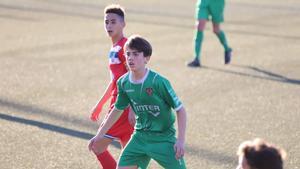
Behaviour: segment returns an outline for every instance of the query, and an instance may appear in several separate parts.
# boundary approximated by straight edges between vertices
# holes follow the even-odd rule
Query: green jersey
[[[147,70],[147,72],[143,79],[139,82],[133,82],[131,76],[133,75],[129,72],[121,77],[118,81],[118,95],[117,100],[115,104],[115,108],[121,110],[125,109],[129,104],[135,112],[136,118],[135,130],[140,131],[160,132],[164,132],[170,130],[174,131],[174,126],[175,116],[172,110],[173,109],[177,111],[183,106],[181,102],[176,95],[169,81],[165,78],[155,72],[151,70]]]

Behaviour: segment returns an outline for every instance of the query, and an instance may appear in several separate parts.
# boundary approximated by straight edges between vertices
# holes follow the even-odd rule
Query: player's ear
[[[126,23],[124,19],[122,23],[123,29],[126,25]]]
[[[145,58],[145,64],[147,64],[150,60],[150,56],[143,57]]]

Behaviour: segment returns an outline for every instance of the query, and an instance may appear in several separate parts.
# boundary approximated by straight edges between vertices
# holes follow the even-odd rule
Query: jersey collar
[[[144,82],[146,79],[149,73],[149,69],[147,68],[146,67],[146,72],[144,76],[144,77],[139,80],[135,81],[132,79],[132,74],[133,73],[129,72],[129,81],[134,84],[140,84],[144,83]]]

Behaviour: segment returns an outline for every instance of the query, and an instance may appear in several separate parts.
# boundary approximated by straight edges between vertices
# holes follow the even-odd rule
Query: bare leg
[[[92,151],[97,155],[100,154],[106,150],[109,144],[111,144],[113,140],[105,137],[102,137],[104,138],[98,141],[93,143]]]

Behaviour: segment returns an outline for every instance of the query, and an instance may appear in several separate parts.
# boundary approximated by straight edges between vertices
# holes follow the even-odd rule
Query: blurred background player
[[[252,141],[246,141],[241,144],[238,149],[239,163],[238,167],[235,169],[283,169],[283,160],[285,157],[285,151],[273,145],[262,140],[257,138]]]
[[[221,29],[220,27],[220,23],[224,21],[224,15],[225,0],[198,0],[196,6],[196,11],[197,27],[194,39],[194,60],[186,64],[190,67],[200,67],[201,65],[201,51],[202,43],[204,35],[203,31],[204,31],[207,20],[209,20],[210,16],[212,20],[213,31],[216,35],[223,46],[224,48],[224,63],[226,64],[230,63],[231,59],[231,55],[232,49],[228,46],[227,41],[225,34]]]
[[[108,5],[104,10],[104,19],[105,29],[112,42],[112,46],[109,53],[109,67],[111,76],[111,80],[106,89],[103,95],[97,104],[94,108],[90,117],[92,121],[97,121],[100,113],[104,104],[111,98],[110,104],[110,108],[109,113],[113,108],[116,100],[117,94],[117,90],[116,83],[119,78],[120,77],[127,72],[125,56],[124,57],[123,46],[127,40],[123,34],[123,30],[125,26],[125,11],[121,6],[117,5]],[[120,141],[122,148],[126,145],[133,131],[133,127],[129,122],[129,117],[132,123],[134,123],[134,116],[130,110],[130,108],[126,108],[122,114],[120,118],[108,131],[104,137],[96,141],[93,145],[92,150],[97,157],[97,158],[104,169],[116,169],[116,161],[112,156],[107,150],[108,145],[115,139],[117,139]]]
[[[147,68],[146,65],[149,61],[152,53],[152,48],[149,42],[140,36],[131,36],[125,44],[125,50],[127,63],[130,71],[118,80],[118,97],[114,108],[107,119],[106,119],[95,137],[90,140],[89,145],[89,150],[97,140],[103,138],[104,134],[116,120],[120,117],[122,110],[130,105],[135,113],[136,119],[135,130],[129,142],[121,154],[118,164],[118,169],[135,169],[138,167],[145,168],[148,166],[140,166],[149,163],[150,159],[153,159],[164,168],[169,169],[185,169],[185,163],[183,158],[184,154],[186,123],[186,112],[182,104],[168,80],[157,73]],[[176,119],[173,110],[176,111],[178,127],[178,135],[176,139],[175,135],[176,131],[174,124]]]

